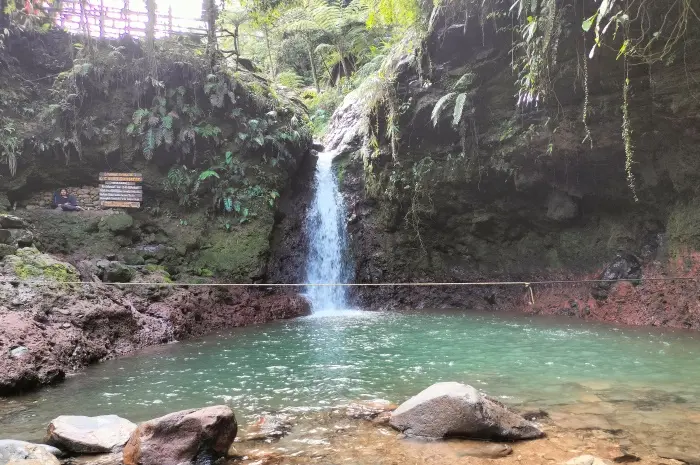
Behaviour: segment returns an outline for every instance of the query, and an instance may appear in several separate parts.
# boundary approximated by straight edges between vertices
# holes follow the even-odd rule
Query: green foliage
[[[367,24],[370,28],[380,26],[378,25],[390,26],[409,27],[414,25],[420,20],[420,3],[416,0],[383,0],[373,1],[365,0],[370,9],[369,15],[367,19]]]
[[[15,176],[17,169],[18,159],[21,153],[21,148],[22,140],[17,135],[13,122],[7,122],[4,126],[0,126],[0,163],[7,164],[11,176]]]
[[[176,166],[170,169],[164,182],[164,186],[165,191],[175,195],[180,206],[188,209],[196,207],[199,203],[199,198],[200,176],[197,170],[189,169],[183,166]]]

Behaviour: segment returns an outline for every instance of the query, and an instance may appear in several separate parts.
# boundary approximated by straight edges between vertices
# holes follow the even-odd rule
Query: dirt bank
[[[155,286],[136,292],[128,292],[112,287],[99,287],[90,285],[70,286],[57,284],[33,290],[23,285],[14,288],[19,299],[32,293],[31,305],[19,304],[13,309],[0,304],[0,395],[16,394],[61,381],[66,375],[90,364],[130,353],[144,347],[188,338],[224,328],[241,326],[300,316],[309,312],[306,302],[300,297],[274,294],[268,291],[247,291],[240,289],[212,288],[170,288]]]

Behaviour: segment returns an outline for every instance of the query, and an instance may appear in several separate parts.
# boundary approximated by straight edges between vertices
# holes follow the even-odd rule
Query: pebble
[[[29,353],[29,349],[23,346],[18,346],[10,351],[10,353],[11,357],[15,358],[19,358]]]
[[[65,329],[71,328],[71,324],[69,323],[64,323],[60,326]]]

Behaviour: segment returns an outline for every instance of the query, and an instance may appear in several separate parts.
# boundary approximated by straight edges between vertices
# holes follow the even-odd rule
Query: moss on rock
[[[700,201],[696,198],[686,203],[678,203],[672,210],[669,216],[667,225],[668,243],[668,249],[671,254],[675,256],[681,255],[689,250],[700,250]]]
[[[59,261],[49,255],[40,253],[35,247],[18,249],[15,255],[10,255],[5,258],[8,270],[21,280],[55,282],[62,283],[79,281],[79,272],[70,264]]]
[[[133,218],[130,215],[123,213],[106,216],[101,219],[99,226],[99,231],[107,231],[113,234],[124,234],[131,230],[134,224]]]

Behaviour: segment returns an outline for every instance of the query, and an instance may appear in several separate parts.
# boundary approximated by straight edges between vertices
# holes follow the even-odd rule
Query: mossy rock
[[[17,252],[17,247],[11,246],[13,245],[4,244],[0,244],[0,260],[4,259],[6,256],[13,255]]]
[[[213,232],[208,239],[211,245],[201,251],[194,267],[198,269],[207,269],[217,275],[226,277],[239,282],[248,282],[265,265],[268,255],[270,246],[269,239],[273,221],[266,222],[259,219],[248,224],[244,225],[239,229],[229,232],[221,230]]]
[[[111,215],[102,218],[99,225],[100,232],[107,231],[113,234],[118,235],[128,233],[134,225],[134,220],[130,215],[123,213]]]
[[[145,260],[143,256],[136,251],[132,250],[128,250],[123,253],[123,260],[125,264],[133,266],[140,266],[145,264]]]
[[[120,283],[124,283],[131,282],[135,276],[135,271],[130,267],[121,263],[117,262],[111,262],[108,267],[105,273],[104,277],[107,282]]]
[[[0,228],[13,229],[20,229],[28,227],[28,226],[24,219],[12,215],[6,214],[0,214]]]
[[[676,205],[671,212],[669,216],[667,225],[668,243],[669,252],[674,256],[678,256],[688,252],[700,250],[700,200],[694,199],[687,203]]]
[[[79,281],[79,274],[76,268],[70,264],[56,260],[55,258],[49,255],[40,253],[37,248],[19,248],[14,255],[10,255],[5,258],[9,270],[22,280],[35,281],[55,282],[62,283]]]

